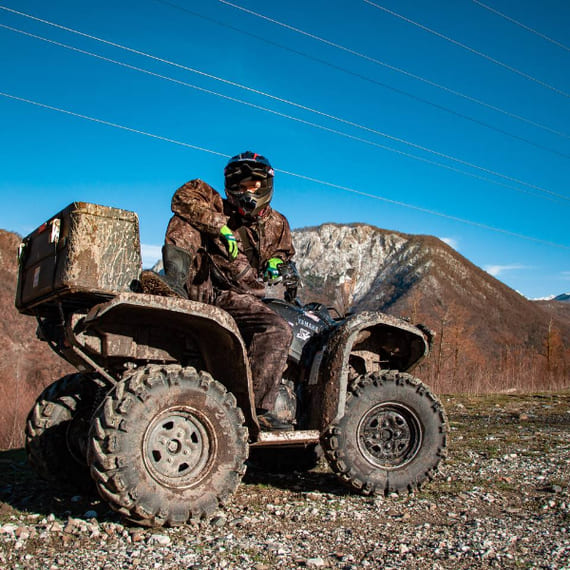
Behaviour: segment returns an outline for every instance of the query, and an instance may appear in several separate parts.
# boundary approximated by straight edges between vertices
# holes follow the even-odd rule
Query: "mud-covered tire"
[[[431,480],[446,453],[448,426],[446,415],[440,401],[422,382],[408,374],[395,371],[383,371],[362,376],[354,382],[348,393],[344,416],[323,434],[322,443],[328,463],[341,481],[365,495],[416,490],[425,480]]]
[[[244,417],[233,395],[207,373],[174,365],[149,365],[136,371],[122,381],[108,394],[93,420],[89,444],[88,461],[100,495],[116,511],[129,520],[145,526],[178,525],[193,519],[205,519],[229,498],[235,490],[244,474],[248,451],[247,430],[244,426]]]
[[[93,396],[96,390],[90,379],[77,373],[65,376],[51,384],[40,394],[28,415],[26,425],[26,440],[25,444],[28,460],[35,472],[42,478],[57,486],[84,491],[94,488],[86,460],[86,447],[89,422],[93,409]]]
[[[295,471],[300,472],[308,471],[316,467],[322,455],[322,450],[319,444],[313,444],[303,447],[299,446],[289,447],[282,447],[284,446],[270,448],[260,447],[250,449],[250,454],[248,465],[255,470],[271,473],[290,473]]]

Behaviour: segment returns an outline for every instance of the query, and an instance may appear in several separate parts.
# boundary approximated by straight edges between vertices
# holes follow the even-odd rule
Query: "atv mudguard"
[[[364,312],[350,317],[334,331],[325,346],[317,380],[318,385],[314,393],[315,403],[312,410],[319,410],[318,414],[313,411],[311,425],[322,432],[333,422],[341,418],[344,414],[348,384],[349,361],[352,355],[364,354],[376,357],[375,364],[378,368],[407,372],[411,370],[429,354],[429,340],[421,329],[401,319],[378,312]]]
[[[253,433],[258,428],[253,397],[252,379],[246,349],[235,322],[229,314],[218,307],[184,299],[135,293],[120,293],[111,300],[94,306],[84,318],[78,319],[75,324],[73,337],[78,348],[107,370],[152,362],[167,363],[179,363],[205,370],[234,394],[249,426],[254,426]]]

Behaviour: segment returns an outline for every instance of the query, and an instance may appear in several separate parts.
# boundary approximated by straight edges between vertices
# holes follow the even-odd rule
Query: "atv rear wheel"
[[[89,378],[77,373],[64,376],[47,387],[37,399],[27,418],[26,429],[26,449],[30,465],[40,477],[54,484],[84,491],[93,487],[86,459],[86,446],[90,417],[93,410],[96,387]]]
[[[88,458],[92,475],[100,494],[112,508],[131,521],[147,526],[183,524],[190,519],[201,519],[211,514],[234,492],[244,473],[248,449],[244,418],[234,396],[207,373],[174,365],[165,366],[147,365],[123,380],[105,399],[93,421]]]
[[[416,490],[422,482],[433,477],[438,465],[446,453],[448,427],[446,415],[440,402],[422,382],[408,374],[395,371],[385,371],[362,376],[355,381],[348,394],[344,416],[323,435],[322,443],[328,462],[341,481],[365,495]]]

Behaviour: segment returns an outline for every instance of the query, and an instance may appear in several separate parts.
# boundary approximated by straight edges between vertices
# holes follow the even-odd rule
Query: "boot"
[[[292,431],[295,427],[290,423],[280,419],[273,413],[269,411],[262,409],[258,409],[256,413],[259,424],[262,431]]]
[[[164,276],[151,271],[143,271],[141,275],[141,281],[143,292],[163,296],[176,296],[188,299],[188,294],[185,287],[189,272],[191,260],[191,256],[189,252],[172,244],[165,244],[162,249],[164,272]]]

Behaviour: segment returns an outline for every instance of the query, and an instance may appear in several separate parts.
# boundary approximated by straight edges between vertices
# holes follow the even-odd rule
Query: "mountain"
[[[570,326],[570,294],[561,294],[550,299],[533,301],[540,307],[551,314],[555,318],[563,321]]]
[[[462,345],[475,359],[497,361],[516,350],[541,353],[546,339],[555,327],[565,348],[570,344],[570,320],[539,303],[530,301],[472,263],[441,240],[431,236],[405,234],[361,224],[339,225],[330,223],[317,227],[302,228],[294,232],[297,264],[305,284],[300,295],[305,302],[313,299],[333,305],[340,311],[378,310],[400,316],[408,316],[415,322],[422,321],[439,334],[463,336]]]
[[[536,298],[530,300],[537,301],[553,301],[566,302],[570,302],[570,294],[566,293],[558,295],[551,295],[546,297],[540,298]]]

